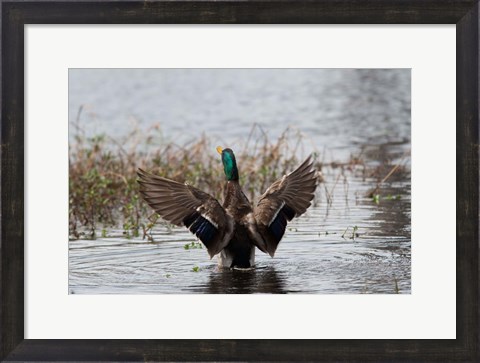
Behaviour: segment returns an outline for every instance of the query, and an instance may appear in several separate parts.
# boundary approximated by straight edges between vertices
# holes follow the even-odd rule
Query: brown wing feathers
[[[233,229],[233,222],[218,202],[218,201],[209,195],[191,186],[177,182],[151,174],[139,169],[138,172],[140,188],[140,192],[144,200],[164,219],[173,224],[180,226],[184,225],[202,241],[206,247],[211,257],[221,251],[230,240]]]
[[[139,169],[138,172],[140,188],[140,192],[143,198],[160,216],[171,223],[179,226],[184,225],[204,243],[211,257],[221,251],[230,241],[233,235],[235,222],[215,198],[193,187],[151,174]],[[266,243],[268,253],[273,256],[278,245],[283,236],[288,222],[304,213],[311,204],[317,184],[317,176],[311,157],[308,157],[296,170],[273,183],[261,197],[254,211],[254,221],[256,221],[256,229]]]
[[[284,234],[288,221],[303,214],[311,204],[317,184],[317,174],[310,156],[296,169],[296,170],[273,183],[261,197],[255,209],[255,218],[257,222],[259,231],[265,240],[269,254],[273,256],[280,241]]]

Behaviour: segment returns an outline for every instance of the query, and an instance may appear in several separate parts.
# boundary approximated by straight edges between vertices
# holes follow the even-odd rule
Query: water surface
[[[293,126],[305,135],[304,147],[298,152],[306,154],[316,149],[324,161],[348,162],[353,154],[364,159],[366,171],[361,166],[323,169],[325,183],[319,186],[314,206],[305,215],[289,224],[285,235],[273,259],[257,250],[255,270],[226,270],[217,268],[215,258],[210,260],[205,249],[185,249],[184,245],[196,240],[187,230],[159,225],[154,230],[154,243],[138,238],[126,239],[120,230],[108,230],[107,238],[69,241],[69,293],[81,294],[246,293],[311,293],[334,294],[383,293],[411,293],[411,194],[409,154],[410,146],[410,70],[208,70],[139,70],[69,70],[69,115],[71,123],[76,120],[91,134],[103,133],[120,138],[129,132],[133,123],[146,130],[157,122],[161,126],[163,140],[175,140],[180,144],[197,138],[204,132],[216,143],[234,148],[244,142],[254,123],[260,124],[273,141],[289,126]],[[369,193],[397,162],[403,164],[382,186],[379,200],[372,199]]]

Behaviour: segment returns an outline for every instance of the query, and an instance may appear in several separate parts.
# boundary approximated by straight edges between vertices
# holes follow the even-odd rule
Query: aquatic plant
[[[356,225],[352,227],[352,232],[350,237],[349,238],[355,241],[355,238],[359,237],[359,234],[357,233],[358,229],[358,225],[357,227]],[[341,237],[344,239],[347,232],[351,227],[349,225],[345,230]]]
[[[189,183],[207,192],[216,198],[222,198],[225,176],[217,154],[209,139],[204,134],[196,141],[180,146],[173,142],[164,142],[160,137],[157,141],[155,133],[160,131],[155,127],[144,132],[136,128],[124,139],[119,141],[105,135],[87,137],[77,124],[73,129],[75,133],[69,146],[69,234],[71,239],[84,238],[95,239],[100,231],[103,238],[107,236],[107,228],[122,226],[125,238],[142,237],[152,240],[151,229],[155,223],[163,223],[139,197],[136,170],[141,168],[176,181]],[[267,187],[282,175],[292,170],[298,163],[298,150],[302,144],[302,135],[296,130],[287,128],[278,139],[272,142],[260,126],[254,125],[242,148],[238,150],[238,158],[242,160],[242,171],[240,181],[249,197],[263,193]]]
[[[185,250],[196,249],[202,249],[203,247],[201,243],[200,242],[196,242],[192,241],[191,243],[188,243],[183,246],[183,247]]]

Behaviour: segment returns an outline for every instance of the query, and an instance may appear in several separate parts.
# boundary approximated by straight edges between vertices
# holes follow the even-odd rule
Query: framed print
[[[478,2],[296,2],[287,1],[221,2],[36,2],[2,1],[2,124],[1,350],[4,361],[146,360],[159,361],[256,360],[478,360],[478,48]]]

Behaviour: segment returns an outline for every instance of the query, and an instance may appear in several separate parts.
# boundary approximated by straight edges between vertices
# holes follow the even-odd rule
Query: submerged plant
[[[357,233],[358,229],[358,225],[357,227],[356,225],[352,227],[352,232],[349,238],[355,241],[355,238],[359,237],[359,234]],[[345,230],[341,237],[344,239],[347,232],[350,228],[350,226],[348,226]]]

